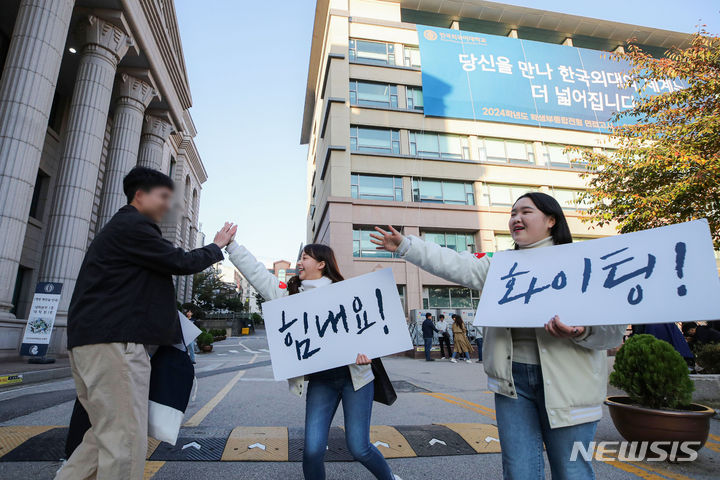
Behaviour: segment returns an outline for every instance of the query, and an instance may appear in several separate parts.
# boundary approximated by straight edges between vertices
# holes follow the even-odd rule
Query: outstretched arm
[[[458,284],[471,288],[481,290],[488,272],[490,263],[488,256],[477,258],[470,252],[460,252],[431,243],[414,236],[406,237],[389,225],[389,232],[375,226],[376,234],[371,234],[371,241],[380,249],[396,253],[406,260],[435,275]]]
[[[281,288],[279,279],[269,272],[263,263],[258,261],[245,247],[233,241],[227,247],[229,258],[232,263],[257,291],[266,299],[270,300],[281,297],[285,294],[285,290]]]

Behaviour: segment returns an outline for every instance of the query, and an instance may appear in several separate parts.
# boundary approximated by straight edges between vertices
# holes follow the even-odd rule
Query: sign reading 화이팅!
[[[355,363],[357,355],[361,353],[373,358],[413,349],[404,312],[391,269],[383,269],[378,271],[316,289],[266,302],[262,305],[275,380],[292,378],[332,368]]]
[[[667,80],[648,82],[640,94],[640,86],[634,83],[626,88],[629,78],[630,65],[624,61],[614,61],[608,52],[472,32],[417,25],[420,48],[424,107],[424,115],[499,122],[607,133],[612,125],[611,120],[613,113],[630,109],[641,95],[650,95],[679,90],[687,86],[679,80]],[[623,118],[619,123],[633,123],[633,118]]]
[[[474,325],[506,327],[541,327],[555,315],[568,325],[612,325],[714,320],[720,319],[720,285],[709,227],[706,219],[588,241],[542,248],[499,252],[493,256],[474,321]]]
[[[27,323],[22,342],[20,354],[24,356],[44,356],[47,352],[58,307],[62,290],[63,283],[41,282],[37,284],[30,310]]]

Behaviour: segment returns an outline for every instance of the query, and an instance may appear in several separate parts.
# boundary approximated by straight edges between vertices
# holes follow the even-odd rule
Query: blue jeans
[[[594,437],[598,421],[551,429],[545,407],[543,379],[540,366],[513,362],[512,367],[513,379],[518,398],[514,399],[500,394],[495,394],[496,415],[502,452],[503,476],[504,480],[527,480],[544,479],[543,442],[546,449],[553,480],[595,480],[591,462],[585,460],[579,455],[576,461],[569,461],[574,441],[580,441],[587,447]]]
[[[306,480],[325,480],[324,459],[328,442],[329,431],[332,421],[341,400],[343,407],[345,432],[347,447],[355,459],[360,462],[379,480],[393,480],[394,477],[389,466],[380,452],[370,441],[370,423],[374,392],[374,381],[355,391],[349,373],[343,377],[329,380],[321,380],[311,379],[308,386],[306,405],[305,434],[303,460],[303,472]]]
[[[425,359],[430,361],[431,357],[431,351],[433,342],[433,338],[424,338],[425,354]]]
[[[197,362],[196,361],[195,351],[196,345],[195,341],[193,340],[190,344],[186,346],[190,358],[193,363]]]
[[[483,338],[484,337],[477,337],[475,341],[478,349],[478,360],[481,361],[482,361]]]

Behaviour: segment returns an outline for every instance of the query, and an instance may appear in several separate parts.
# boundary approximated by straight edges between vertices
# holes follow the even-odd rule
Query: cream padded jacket
[[[602,417],[602,403],[606,395],[607,373],[607,359],[606,350],[620,345],[625,329],[622,325],[607,326],[589,326],[580,337],[573,339],[560,339],[549,334],[542,328],[535,328],[543,377],[546,408],[551,427],[555,428],[585,423],[598,420]],[[469,288],[482,290],[489,268],[491,259],[487,255],[479,259],[469,252],[457,252],[412,236],[406,238],[396,252],[408,261],[433,274]],[[507,328],[483,327],[483,365],[488,377],[488,388],[493,392],[517,399],[512,373],[512,343],[511,328]],[[535,248],[552,246],[552,239],[548,238],[531,246]],[[570,324],[582,325],[581,319],[560,319]]]

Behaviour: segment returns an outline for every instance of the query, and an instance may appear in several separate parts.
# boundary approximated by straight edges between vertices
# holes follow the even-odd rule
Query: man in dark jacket
[[[422,329],[425,349],[425,357],[426,361],[435,361],[431,357],[431,352],[433,340],[433,334],[439,331],[435,326],[432,319],[432,314],[428,312],[425,316],[425,319],[422,325]]]
[[[134,480],[143,478],[147,441],[150,364],[147,347],[183,343],[175,301],[175,294],[172,276],[197,273],[223,259],[221,251],[233,238],[237,227],[227,222],[210,245],[186,252],[162,238],[158,225],[170,208],[174,186],[172,180],[161,172],[137,166],[124,178],[123,187],[129,204],[120,209],[92,241],[83,261],[68,311],[68,344],[71,366],[79,400],[87,412],[92,426],[55,479],[101,478]]]

